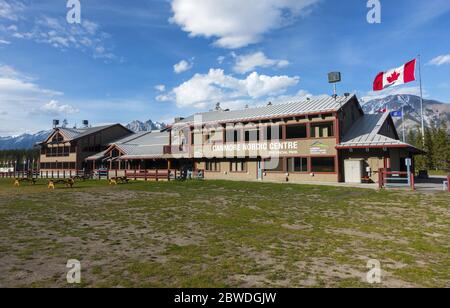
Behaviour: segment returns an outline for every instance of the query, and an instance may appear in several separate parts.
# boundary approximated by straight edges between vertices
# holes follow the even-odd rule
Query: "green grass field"
[[[390,192],[348,188],[212,181],[208,182],[134,183],[110,187],[106,182],[79,182],[73,190],[60,187],[54,191],[48,191],[43,181],[33,187],[26,184],[19,188],[14,188],[11,180],[0,180],[0,287],[72,287],[66,283],[66,264],[68,259],[78,259],[82,266],[82,287],[369,287],[365,281],[368,259],[380,260],[383,272],[381,287],[450,287],[450,213],[448,193],[422,194],[406,191]]]

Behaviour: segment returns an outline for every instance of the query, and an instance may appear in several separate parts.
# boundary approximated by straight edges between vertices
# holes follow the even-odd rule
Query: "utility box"
[[[363,166],[364,160],[356,160],[350,159],[344,161],[345,181],[347,183],[356,183],[360,184],[362,183],[363,173]]]

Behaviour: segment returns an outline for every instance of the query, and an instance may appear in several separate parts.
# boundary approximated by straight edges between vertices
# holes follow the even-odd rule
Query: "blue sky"
[[[307,95],[331,94],[332,89],[327,83],[327,72],[337,70],[343,73],[343,81],[338,87],[339,92],[355,92],[362,98],[399,93],[418,93],[417,82],[376,94],[370,92],[376,73],[400,66],[421,53],[425,96],[450,103],[450,2],[446,0],[382,0],[382,24],[369,24],[366,19],[368,11],[365,0],[332,1],[328,0],[171,0],[152,1],[81,0],[81,24],[67,24],[66,0],[0,0],[0,135],[14,135],[50,128],[52,118],[68,118],[70,125],[79,124],[85,118],[97,124],[126,122],[137,119],[170,122],[173,118],[211,109],[219,101],[226,107],[233,108],[299,99]]]

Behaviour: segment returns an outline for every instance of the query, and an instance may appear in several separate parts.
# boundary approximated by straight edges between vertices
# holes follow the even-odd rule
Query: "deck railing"
[[[128,170],[125,172],[125,176],[130,179],[139,180],[144,180],[146,181],[151,180],[158,181],[162,180],[166,180],[170,181],[171,180],[176,179],[179,174],[179,171],[174,169],[173,170],[163,169],[154,169],[150,170]]]

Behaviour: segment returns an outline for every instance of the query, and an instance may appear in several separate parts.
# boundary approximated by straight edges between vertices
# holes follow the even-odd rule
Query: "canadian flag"
[[[416,80],[415,75],[416,59],[413,60],[398,68],[390,70],[391,71],[383,72],[379,73],[375,79],[373,86],[373,91],[380,91],[385,89],[389,87],[396,86],[411,82]]]

